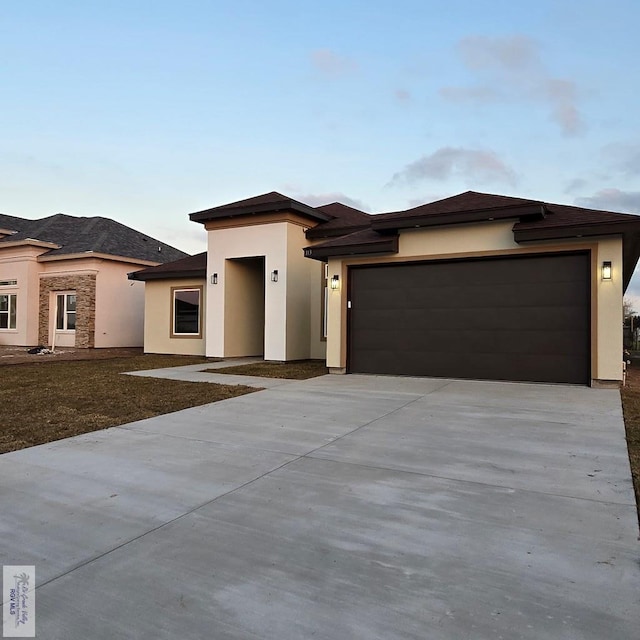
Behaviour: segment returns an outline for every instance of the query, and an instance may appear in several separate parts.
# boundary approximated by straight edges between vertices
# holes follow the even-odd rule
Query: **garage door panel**
[[[590,313],[589,254],[574,254],[399,265],[352,269],[350,295],[352,302],[349,332],[349,370],[356,372],[552,382],[588,383],[590,375]]]

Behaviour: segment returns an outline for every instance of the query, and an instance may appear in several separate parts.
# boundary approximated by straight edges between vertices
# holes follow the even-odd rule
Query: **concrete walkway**
[[[574,387],[363,376],[352,375],[286,383],[248,395],[0,456],[0,556],[4,564],[36,564],[38,639],[301,639],[424,640],[542,639],[627,640],[638,636],[640,579],[638,530],[618,392]]]
[[[225,374],[223,370],[231,366],[237,366],[264,362],[263,358],[235,358],[222,361],[191,365],[130,372],[126,375],[161,378],[193,382],[204,382],[234,385],[243,385],[263,389],[275,387],[290,383],[290,380],[283,379],[229,374]],[[213,375],[204,371],[214,369],[221,371]]]

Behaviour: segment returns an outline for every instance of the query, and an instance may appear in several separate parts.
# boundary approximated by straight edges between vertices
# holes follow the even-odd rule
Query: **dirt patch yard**
[[[28,364],[18,363],[2,367],[0,373],[0,453],[7,452],[121,424],[250,393],[257,390],[246,386],[190,382],[122,375],[123,372],[208,362],[205,358],[195,357],[148,355],[135,355],[127,357],[108,357],[107,350],[77,350],[96,357],[82,361],[70,353],[70,358],[55,360],[46,356],[28,356]]]
[[[143,356],[143,351],[142,347],[120,348],[90,349],[68,348],[57,348],[54,353],[46,354],[29,354],[26,347],[2,346],[0,348],[0,365],[26,364],[75,360],[84,360],[111,359],[121,357]]]

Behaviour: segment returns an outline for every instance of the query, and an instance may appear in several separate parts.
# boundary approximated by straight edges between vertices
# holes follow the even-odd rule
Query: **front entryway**
[[[227,259],[225,263],[225,289],[224,352],[226,357],[257,356],[264,356],[265,314],[265,256],[254,257]]]

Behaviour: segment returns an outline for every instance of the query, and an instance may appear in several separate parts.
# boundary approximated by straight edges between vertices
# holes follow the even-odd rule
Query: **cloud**
[[[577,178],[570,181],[566,186],[564,190],[565,193],[572,193],[583,190],[588,184],[588,181],[582,178]]]
[[[351,198],[340,192],[329,192],[331,193],[317,194],[309,194],[297,196],[297,199],[313,207],[339,202],[362,211],[370,211],[369,207],[361,201],[356,199]]]
[[[514,101],[543,102],[550,110],[550,116],[565,135],[573,136],[582,132],[585,127],[579,109],[579,89],[572,80],[554,77],[544,65],[539,55],[539,47],[533,40],[525,36],[515,36],[499,38],[492,38],[481,36],[471,36],[460,40],[457,48],[463,63],[477,78],[478,84],[471,86],[445,86],[440,89],[441,98],[453,102],[487,103],[502,100]]]
[[[357,69],[357,64],[352,59],[340,55],[329,49],[321,49],[311,52],[311,62],[315,69],[325,75],[334,77],[344,75],[352,72]]]
[[[481,182],[492,181],[515,183],[515,173],[498,156],[495,152],[486,150],[446,147],[442,147],[431,154],[424,156],[409,164],[401,171],[394,175],[390,184],[397,184],[403,182],[413,184],[429,179],[442,181],[454,176],[460,176],[467,179]]]
[[[397,101],[402,104],[408,104],[412,101],[412,97],[409,91],[402,89],[398,89],[393,93]]]
[[[511,73],[519,73],[539,64],[537,58],[537,48],[533,40],[525,36],[514,36],[499,38],[492,38],[481,36],[469,36],[461,40],[458,45],[459,54],[468,68],[476,70],[495,69],[503,69]]]
[[[640,174],[640,143],[613,143],[608,145],[604,148],[604,152],[611,167],[621,172],[628,177],[638,177]]]
[[[452,102],[495,102],[499,97],[499,93],[493,88],[485,86],[477,86],[475,87],[442,87],[439,91],[440,95],[445,99]]]
[[[627,213],[640,213],[640,191],[624,191],[614,188],[610,188],[601,190],[588,197],[584,197],[576,198],[575,202],[579,206],[590,208],[624,212]]]

